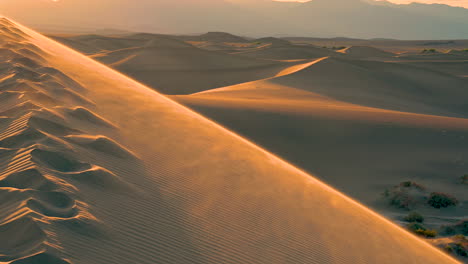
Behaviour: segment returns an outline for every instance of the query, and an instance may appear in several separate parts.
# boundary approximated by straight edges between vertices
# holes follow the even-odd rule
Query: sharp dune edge
[[[261,263],[458,263],[451,258],[373,212],[246,140],[140,84],[114,71],[13,22],[3,18],[0,22],[2,60],[0,82],[0,198],[0,262],[11,263]]]

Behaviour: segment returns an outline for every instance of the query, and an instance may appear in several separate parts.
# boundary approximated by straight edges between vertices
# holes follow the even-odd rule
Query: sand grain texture
[[[21,96],[5,96],[8,105],[1,104],[0,139],[2,143],[0,161],[0,236],[14,238],[0,242],[0,261],[15,263],[45,263],[52,264],[75,263],[393,263],[458,263],[448,256],[314,178],[231,132],[140,84],[116,72],[15,23],[2,19],[1,44],[12,43],[2,60],[6,62],[1,72],[1,96],[6,92],[19,92]],[[22,56],[35,61],[29,65],[7,63]],[[54,100],[39,100],[28,95],[40,92]]]

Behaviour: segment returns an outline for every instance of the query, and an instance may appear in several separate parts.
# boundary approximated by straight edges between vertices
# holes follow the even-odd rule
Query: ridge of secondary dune
[[[0,261],[18,263],[213,263],[458,263],[448,256],[351,199],[246,140],[142,85],[112,70],[21,26],[2,19],[3,26],[15,28],[22,32],[20,42],[27,41],[38,48],[33,51],[46,61],[36,60],[38,68],[21,67],[31,73],[16,79],[12,77],[0,84],[2,92],[14,89],[27,95],[31,90],[21,90],[18,83],[25,81],[46,91],[61,104],[51,105],[24,98],[17,99],[16,106],[29,101],[28,107],[8,106],[0,114],[8,119],[0,123],[0,142],[29,129],[40,135],[18,148],[5,148],[0,160],[0,197],[0,235],[7,235],[13,227],[22,234],[12,243],[0,243]],[[76,97],[62,98],[59,87],[75,91],[90,103],[84,107]],[[85,114],[97,117],[90,121],[69,114],[86,107]],[[30,188],[22,190],[26,173],[34,173]],[[42,133],[44,122],[53,123],[53,129]],[[2,75],[10,75],[15,69],[11,66],[3,68]],[[4,33],[10,41],[19,42],[9,31]],[[53,74],[43,68],[60,70],[61,74]],[[112,155],[115,149],[127,155]]]
[[[293,113],[301,115],[312,115],[343,119],[354,119],[371,120],[381,122],[394,122],[425,126],[467,128],[467,120],[452,117],[464,117],[466,105],[463,94],[468,95],[464,90],[462,84],[468,85],[466,81],[441,74],[432,77],[434,85],[420,89],[407,90],[400,88],[394,89],[399,85],[407,86],[415,84],[400,77],[396,84],[384,85],[388,78],[369,80],[364,85],[363,78],[356,77],[354,62],[348,62],[328,57],[324,57],[310,62],[289,67],[280,72],[276,76],[260,80],[204,91],[189,95],[183,95],[171,96],[176,100],[187,105],[228,108],[247,109],[262,111],[277,111]],[[448,80],[454,83],[442,90],[446,95],[433,99],[432,95],[437,92],[441,93],[438,83]],[[414,72],[425,71],[418,68],[404,67],[400,69],[400,65],[385,66],[377,62],[377,66],[395,68],[396,75],[402,70],[409,69]],[[340,74],[339,81],[322,81],[328,76]],[[376,88],[378,82],[383,88]],[[356,71],[364,77],[364,72]]]
[[[400,182],[413,181],[438,191],[452,194],[462,201],[466,201],[468,197],[464,186],[457,181],[458,175],[463,175],[468,168],[463,161],[467,151],[465,136],[468,126],[465,102],[466,92],[464,88],[468,83],[457,77],[420,68],[375,62],[344,61],[336,58],[324,58],[300,67],[292,67],[283,75],[272,78],[215,89],[184,96],[170,97],[235,131],[311,173],[375,209],[399,221],[405,217],[405,211],[393,208],[382,196],[382,192]],[[463,206],[449,210],[432,210],[422,206],[413,209],[432,217],[426,223],[438,228],[464,218],[467,209]],[[433,97],[435,93],[443,96]]]
[[[186,94],[201,91],[208,88],[215,88],[242,82],[273,76],[296,62],[280,62],[236,56],[224,53],[204,50],[193,46],[182,41],[153,36],[145,45],[103,52],[91,56],[91,57],[127,74],[153,87],[157,87],[159,92],[170,94]],[[216,76],[210,75],[213,71],[218,72]],[[181,74],[187,78],[180,78]]]
[[[466,117],[467,104],[464,99],[468,94],[465,88],[468,84],[466,80],[455,76],[418,67],[393,63],[344,59],[326,57],[311,63],[292,67],[283,71],[286,74],[280,74],[276,77],[232,86],[226,88],[214,89],[181,98],[199,97],[209,95],[221,95],[228,90],[248,90],[260,94],[270,86],[298,89],[342,102],[367,107],[413,113],[459,117]],[[281,97],[286,99],[290,97],[285,91]],[[238,95],[232,98],[242,98]]]

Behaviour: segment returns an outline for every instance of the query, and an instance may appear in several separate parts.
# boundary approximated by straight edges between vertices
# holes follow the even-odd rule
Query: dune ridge
[[[39,52],[49,67],[61,70],[63,74],[53,76],[38,69],[26,69],[32,73],[17,79],[8,79],[2,86],[2,91],[11,87],[27,94],[30,90],[22,91],[16,83],[25,80],[33,84],[41,83],[54,99],[63,99],[47,89],[51,86],[78,90],[91,104],[85,108],[78,99],[73,97],[51,106],[31,99],[6,108],[0,115],[7,118],[1,122],[1,140],[7,139],[5,146],[15,146],[21,132],[33,133],[34,137],[19,148],[2,148],[0,182],[7,187],[1,187],[2,202],[1,235],[8,235],[7,230],[25,230],[13,243],[0,244],[1,259],[14,263],[131,263],[440,263],[458,263],[453,259],[356,202],[252,143],[140,84],[32,31],[3,19],[2,24],[25,32],[20,40],[30,41],[44,52]],[[95,117],[92,122],[69,115],[75,110],[86,108],[85,113]],[[35,188],[22,189],[28,176]],[[52,129],[45,131],[44,122],[53,123]],[[11,74],[12,69],[7,67],[3,75]],[[111,156],[109,150],[123,155]]]
[[[111,171],[83,161],[73,145],[73,137],[84,137],[97,138],[88,144],[102,152],[108,152],[124,159],[133,158],[131,153],[103,135],[87,136],[83,131],[73,128],[68,119],[68,114],[83,119],[91,125],[113,130],[109,122],[96,116],[81,105],[93,105],[91,101],[79,95],[85,93],[86,89],[65,74],[49,66],[45,59],[47,53],[35,45],[27,41],[28,35],[12,25],[8,20],[2,19],[1,42],[7,41],[0,55],[3,62],[0,97],[2,101],[0,115],[3,119],[0,125],[0,148],[2,152],[0,160],[0,190],[2,214],[0,216],[0,234],[4,237],[0,245],[0,261],[11,263],[39,263],[62,264],[71,263],[66,259],[61,257],[59,242],[49,234],[54,225],[68,223],[75,225],[94,225],[99,229],[99,221],[88,211],[87,206],[79,197],[79,183],[106,188],[121,187],[127,185]]]

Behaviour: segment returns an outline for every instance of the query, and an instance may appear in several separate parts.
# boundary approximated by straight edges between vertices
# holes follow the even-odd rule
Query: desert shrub
[[[456,243],[451,246],[453,248],[453,252],[458,255],[464,257],[468,257],[468,248],[461,243]]]
[[[410,231],[423,230],[427,230],[427,229],[423,224],[415,222],[413,222],[409,224],[408,223],[407,227]]]
[[[444,249],[448,252],[451,253],[453,252],[453,248],[449,245],[446,245]]]
[[[425,49],[421,52],[424,53],[435,53],[438,51],[436,49],[432,48],[430,49]]]
[[[404,181],[406,182],[401,182],[400,185],[402,187],[410,188],[414,188],[420,190],[425,190],[426,188],[422,185],[412,181]]]
[[[445,208],[451,206],[455,206],[458,204],[458,200],[454,197],[448,194],[442,193],[434,192],[432,193],[431,193],[428,200],[428,204],[435,208]]]
[[[421,198],[425,195],[424,194],[425,187],[421,185],[411,181],[402,182],[398,185],[386,190],[383,194],[385,198],[389,200],[390,205],[400,208],[405,209],[410,209],[414,207],[418,202],[422,202],[425,201]]]
[[[422,236],[423,236],[427,238],[433,238],[437,236],[437,231],[435,230],[426,230],[418,229],[413,232],[419,235]]]
[[[453,242],[446,245],[445,248],[449,253],[453,253],[459,256],[464,257],[468,257],[468,240],[462,235],[458,235],[454,237],[453,238]]]
[[[468,174],[466,174],[464,175],[460,178],[462,184],[468,184]]]
[[[411,197],[406,193],[396,193],[392,195],[390,199],[390,204],[399,208],[405,209],[409,209],[412,208],[415,203],[414,199]]]
[[[428,229],[423,225],[419,223],[415,222],[408,224],[407,227],[408,229],[418,235],[430,238],[437,236],[437,231]]]
[[[404,218],[405,221],[410,222],[415,222],[420,223],[424,222],[424,217],[420,214],[416,212],[412,212],[405,217]]]

